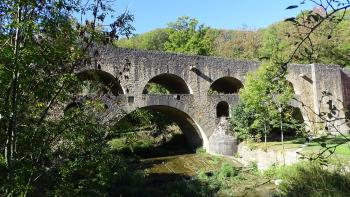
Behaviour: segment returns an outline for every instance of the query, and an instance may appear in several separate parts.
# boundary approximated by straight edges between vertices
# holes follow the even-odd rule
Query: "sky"
[[[179,16],[188,16],[197,19],[200,23],[213,28],[224,29],[256,29],[266,27],[275,22],[280,21],[286,18],[295,16],[303,9],[308,9],[313,8],[311,4],[305,5],[301,8],[286,10],[285,8],[291,5],[299,4],[300,0],[117,0],[113,7],[117,12],[115,13],[120,13],[127,9],[130,13],[134,14],[135,20],[133,24],[136,29],[134,33],[139,34],[158,28],[166,27],[167,23],[176,21]]]

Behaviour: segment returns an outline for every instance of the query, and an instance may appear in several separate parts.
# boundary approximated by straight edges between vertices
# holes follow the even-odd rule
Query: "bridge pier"
[[[230,129],[229,120],[225,117],[219,117],[219,122],[216,128],[213,133],[210,137],[209,140],[209,148],[208,152],[213,154],[226,155],[232,156],[233,154],[237,152],[237,139],[231,134]]]

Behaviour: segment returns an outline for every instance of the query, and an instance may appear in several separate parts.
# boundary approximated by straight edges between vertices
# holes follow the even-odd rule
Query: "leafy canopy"
[[[258,68],[256,72],[247,74],[244,86],[239,93],[241,103],[232,110],[231,122],[234,130],[238,136],[243,139],[252,138],[258,140],[267,132],[279,127],[280,121],[289,128],[292,127],[294,120],[292,113],[293,109],[289,106],[294,94],[293,95],[293,90],[289,83],[284,77],[284,72],[281,67],[266,63]]]

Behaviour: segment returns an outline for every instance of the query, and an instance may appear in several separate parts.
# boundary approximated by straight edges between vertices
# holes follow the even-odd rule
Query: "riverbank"
[[[287,190],[301,192],[297,190],[313,191],[314,188],[301,188],[289,184],[290,181],[294,181],[298,184],[309,184],[298,178],[302,176],[302,172],[312,176],[308,181],[321,182],[316,172],[321,170],[324,175],[333,176],[334,180],[341,180],[346,183],[348,174],[337,174],[335,169],[341,169],[333,163],[331,168],[322,169],[317,162],[300,161],[307,155],[311,155],[321,151],[323,147],[322,143],[333,144],[339,143],[341,139],[327,137],[316,139],[307,144],[304,138],[288,139],[283,143],[279,142],[258,143],[254,142],[242,142],[238,147],[238,153],[233,156],[218,156],[207,154],[204,149],[200,148],[195,151],[187,148],[185,139],[175,126],[167,127],[165,132],[148,131],[131,134],[124,134],[118,138],[111,141],[110,146],[116,153],[127,157],[127,170],[131,174],[122,187],[121,191],[114,194],[122,193],[129,196],[223,196],[257,197],[282,196],[290,195]],[[315,189],[331,191],[331,194],[342,194],[348,190],[337,182],[329,184],[315,184]],[[346,158],[348,154],[346,144],[342,144],[330,159],[339,157]]]
[[[294,138],[285,140],[283,143],[279,141],[271,142],[242,142],[238,145],[236,157],[238,161],[244,164],[248,164],[250,162],[256,162],[259,169],[261,170],[265,170],[273,166],[294,164],[303,159],[310,159],[312,160],[318,158],[325,157],[333,163],[342,163],[350,166],[350,144],[341,136],[324,136],[312,140],[311,142],[307,142],[305,138]]]
[[[130,165],[131,169],[136,173],[142,173],[144,179],[143,190],[152,196],[248,196],[259,196],[263,197],[267,196],[271,196],[275,188],[275,184],[272,183],[269,178],[265,176],[258,170],[256,165],[252,162],[249,166],[244,166],[232,157],[223,157],[210,155],[199,151],[195,154],[191,154],[163,157],[143,159],[136,163]]]

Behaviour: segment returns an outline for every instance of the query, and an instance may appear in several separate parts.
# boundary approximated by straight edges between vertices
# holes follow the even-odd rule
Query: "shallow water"
[[[194,176],[200,171],[211,172],[219,169],[222,163],[230,163],[237,167],[241,167],[241,164],[229,158],[225,158],[206,155],[196,154],[185,154],[183,155],[178,155],[162,157],[143,159],[133,168],[136,170],[142,170],[148,174],[148,181],[149,185],[157,186],[169,182],[180,179],[189,179]],[[268,183],[263,184],[256,188],[234,196],[251,197],[267,197],[271,196],[275,188],[274,184],[268,182]],[[225,195],[219,195],[220,196],[227,196]]]
[[[192,176],[196,175],[200,171],[205,171],[207,172],[217,170],[221,165],[224,161],[231,163],[235,166],[240,166],[240,164],[231,160],[227,159],[219,159],[214,157],[192,154],[186,154],[182,155],[177,155],[165,157],[152,158],[146,159],[141,160],[141,163],[139,167],[143,168],[146,167],[144,170],[148,173],[152,174],[153,173],[160,173],[181,174],[187,176]]]

